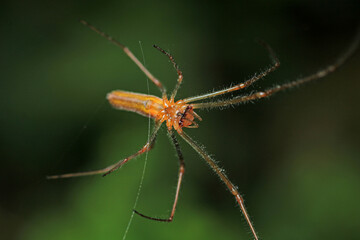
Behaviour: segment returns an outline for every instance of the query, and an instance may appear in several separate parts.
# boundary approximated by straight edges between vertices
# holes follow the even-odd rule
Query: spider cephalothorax
[[[195,117],[201,121],[201,120],[200,116],[195,113],[193,109],[192,105],[184,103],[182,100],[175,102],[171,99],[169,100],[165,99],[163,105],[164,105],[164,109],[159,112],[157,119],[161,122],[166,121],[166,123],[168,130],[172,130],[173,127],[177,132],[181,132],[183,127],[192,128],[196,128],[199,126],[198,125],[194,120]]]

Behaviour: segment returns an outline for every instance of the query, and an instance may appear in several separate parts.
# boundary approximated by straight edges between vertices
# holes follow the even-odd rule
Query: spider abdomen
[[[163,100],[160,98],[155,96],[144,94],[130,92],[118,90],[111,92],[107,94],[107,98],[109,102],[113,107],[117,109],[129,111],[137,113],[146,117],[156,118],[158,116],[159,112],[163,110]]]

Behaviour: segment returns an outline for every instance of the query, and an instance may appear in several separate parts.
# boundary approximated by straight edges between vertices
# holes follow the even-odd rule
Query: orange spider
[[[112,92],[107,95],[107,99],[114,108],[135,112],[146,117],[154,118],[155,122],[155,127],[148,141],[138,152],[103,169],[92,171],[49,176],[48,179],[64,178],[98,174],[105,176],[120,168],[124,164],[130,160],[152,149],[154,143],[158,132],[163,122],[166,122],[168,133],[171,138],[176,150],[180,163],[178,179],[175,197],[171,213],[168,219],[155,218],[147,216],[135,210],[133,211],[143,217],[153,220],[167,222],[171,222],[174,216],[182,180],[185,170],[185,166],[182,152],[179,144],[174,134],[173,129],[193,148],[197,151],[200,156],[205,159],[212,169],[225,184],[238,203],[255,239],[259,240],[248,213],[245,208],[244,201],[234,184],[228,178],[225,174],[223,169],[219,167],[202,146],[197,143],[183,131],[183,128],[197,128],[198,126],[194,119],[202,120],[200,116],[194,112],[195,109],[199,109],[228,106],[251,101],[267,97],[277,92],[317,79],[322,78],[334,71],[346,61],[355,51],[359,42],[360,37],[359,35],[346,53],[339,58],[334,63],[319,71],[306,77],[280,85],[275,86],[266,90],[234,97],[226,100],[222,100],[200,103],[193,103],[193,102],[210,98],[225,94],[245,88],[262,78],[279,67],[280,63],[273,51],[267,44],[261,43],[269,52],[273,63],[267,69],[242,83],[226,89],[206,94],[175,101],[176,94],[183,80],[183,76],[172,56],[158,46],[154,46],[168,57],[176,69],[178,76],[177,83],[169,99],[165,89],[159,80],[152,75],[127,47],[103,32],[99,30],[85,21],[80,22],[84,24],[122,49],[135,63],[141,70],[160,90],[162,94],[162,98],[150,95],[117,90]]]

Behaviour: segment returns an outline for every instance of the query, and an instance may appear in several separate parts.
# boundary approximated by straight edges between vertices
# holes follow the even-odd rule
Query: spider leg
[[[178,66],[175,61],[174,57],[169,53],[158,46],[157,45],[153,45],[153,47],[154,47],[167,56],[173,64],[173,65],[177,72],[178,76],[177,83],[171,95],[170,99],[174,100],[174,99],[179,88],[181,84],[183,79],[183,75],[181,70],[178,67]]]
[[[203,95],[187,98],[183,100],[186,103],[188,103],[196,101],[214,97],[243,89],[249,86],[260,79],[264,77],[270,73],[274,71],[279,67],[280,67],[280,62],[276,56],[274,52],[269,45],[262,41],[259,41],[260,44],[264,46],[269,53],[272,61],[273,61],[273,64],[264,71],[261,72],[257,74],[251,78],[242,83],[241,83],[229,88]]]
[[[197,151],[200,156],[209,164],[212,169],[225,184],[230,192],[232,193],[240,207],[243,214],[248,224],[255,239],[258,240],[258,237],[256,233],[252,223],[244,205],[244,201],[237,189],[237,187],[231,183],[231,182],[225,174],[223,169],[221,169],[204,149],[203,147],[198,144],[183,131],[178,131],[178,133],[193,149]]]
[[[163,96],[166,96],[166,90],[160,81],[151,74],[147,69],[135,56],[126,46],[119,42],[118,41],[107,34],[103,32],[87,22],[83,20],[80,20],[80,22],[111,42],[122,49],[129,57],[140,69],[159,89],[162,93]]]
[[[151,150],[155,142],[158,130],[160,129],[161,123],[157,122],[154,129],[152,134],[148,141],[140,150],[126,158],[119,161],[118,162],[107,167],[102,169],[91,171],[72,173],[57,175],[47,176],[47,179],[72,178],[73,177],[87,176],[92,175],[103,174],[103,176],[105,176],[120,168],[120,167],[126,163],[130,160],[146,152]]]
[[[349,59],[354,53],[358,47],[360,39],[360,32],[359,30],[354,42],[350,46],[346,52],[341,56],[332,64],[308,76],[290,82],[275,86],[266,90],[257,92],[242,96],[238,96],[231,99],[211,102],[192,104],[193,109],[206,108],[225,107],[231,105],[248,102],[251,101],[263,98],[268,97],[280,91],[295,87],[314,80],[323,78],[335,71],[341,66],[343,65],[345,61]]]
[[[173,132],[169,130],[169,136],[170,136],[177,153],[179,161],[179,170],[178,179],[175,197],[171,213],[169,217],[165,219],[161,218],[156,218],[147,216],[135,210],[133,210],[134,212],[142,217],[152,220],[164,222],[172,222],[175,212],[177,204],[179,194],[183,176],[185,171],[185,165],[182,152],[180,148],[180,146]]]

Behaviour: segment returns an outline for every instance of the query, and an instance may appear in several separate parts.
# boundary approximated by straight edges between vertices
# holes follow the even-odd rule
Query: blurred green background
[[[267,52],[253,39],[262,39],[271,45],[283,63],[280,69],[247,90],[252,91],[307,75],[333,62],[349,45],[356,34],[360,9],[360,1],[236,1],[184,1],[58,1],[9,1],[2,4],[1,11],[0,152],[1,156],[0,239],[122,239],[134,205],[144,165],[144,156],[131,161],[119,171],[104,178],[97,176],[49,181],[44,178],[48,175],[102,168],[137,151],[147,140],[148,120],[137,114],[113,110],[105,100],[106,93],[116,89],[148,93],[146,78],[121,50],[79,23],[78,19],[84,19],[126,44],[164,84],[170,90],[176,83],[176,74],[168,59],[151,46],[155,43],[172,53],[184,74],[184,81],[177,98],[182,98],[216,90],[244,80],[270,64]],[[203,118],[199,129],[188,129],[187,133],[207,148],[239,188],[260,237],[264,239],[360,239],[360,164],[359,123],[360,51],[341,68],[324,79],[279,94],[269,99],[224,110],[198,111]],[[252,239],[250,232],[233,198],[196,152],[180,139],[187,168],[174,222],[169,224],[154,222],[135,216],[126,239]],[[150,216],[167,217],[171,208],[176,185],[178,161],[163,128],[154,149],[149,153],[146,171],[137,209]],[[158,91],[150,82],[150,94],[159,95]]]

